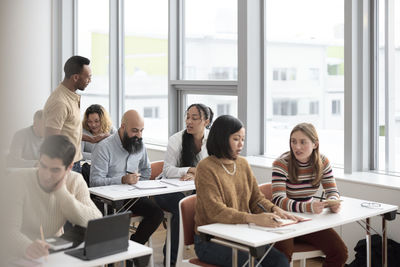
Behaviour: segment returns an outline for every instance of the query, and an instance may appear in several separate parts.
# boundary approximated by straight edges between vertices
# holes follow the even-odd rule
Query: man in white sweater
[[[67,136],[55,135],[46,138],[40,149],[39,168],[23,169],[13,172],[8,182],[6,195],[9,202],[7,209],[3,214],[7,216],[5,228],[9,237],[10,252],[17,256],[23,256],[33,259],[47,255],[49,246],[41,240],[41,225],[46,239],[58,234],[63,226],[67,221],[81,226],[86,227],[89,220],[101,217],[102,215],[90,198],[87,186],[81,174],[71,171],[76,150],[74,145],[69,140]]]

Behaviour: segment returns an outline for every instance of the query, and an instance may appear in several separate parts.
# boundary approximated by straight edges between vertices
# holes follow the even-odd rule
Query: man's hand
[[[139,181],[141,174],[139,173],[127,173],[126,175],[122,177],[122,181],[121,179],[122,184],[131,184],[129,185],[135,184]]]
[[[30,259],[36,259],[45,256],[49,255],[49,245],[45,242],[41,240],[37,240],[28,246],[25,252],[26,257]]]

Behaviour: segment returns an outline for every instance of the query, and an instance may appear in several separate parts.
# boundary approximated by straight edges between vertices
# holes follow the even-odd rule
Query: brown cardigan
[[[246,159],[242,157],[236,158],[236,173],[230,176],[223,168],[219,159],[214,156],[209,156],[201,161],[197,166],[195,179],[197,199],[195,210],[195,225],[196,233],[198,226],[214,223],[241,224],[246,223],[246,214],[251,213],[257,214],[263,212],[257,205],[258,201],[270,212],[274,204],[265,198],[259,189],[257,182],[249,165]],[[224,164],[229,171],[233,171],[233,164]]]

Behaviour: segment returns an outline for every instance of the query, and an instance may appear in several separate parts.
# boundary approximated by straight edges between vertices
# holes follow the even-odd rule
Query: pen
[[[44,234],[42,225],[40,225],[40,230],[41,238],[42,242],[45,242],[44,238]],[[47,256],[45,258],[47,261]]]
[[[258,201],[257,206],[259,206],[265,213],[269,213],[268,212],[263,205],[259,202]],[[279,222],[274,216],[273,219],[274,221],[279,223]]]
[[[324,194],[324,192],[323,190],[320,198],[320,202],[322,202]]]

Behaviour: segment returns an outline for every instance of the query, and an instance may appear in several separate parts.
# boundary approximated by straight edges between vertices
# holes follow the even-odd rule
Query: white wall
[[[28,126],[32,123],[33,113],[37,110],[42,108],[51,90],[51,0],[2,0],[0,3],[0,56],[1,61],[0,74],[0,122],[2,126],[2,135],[0,139],[0,146],[1,152],[8,148],[12,135],[17,129]]]

